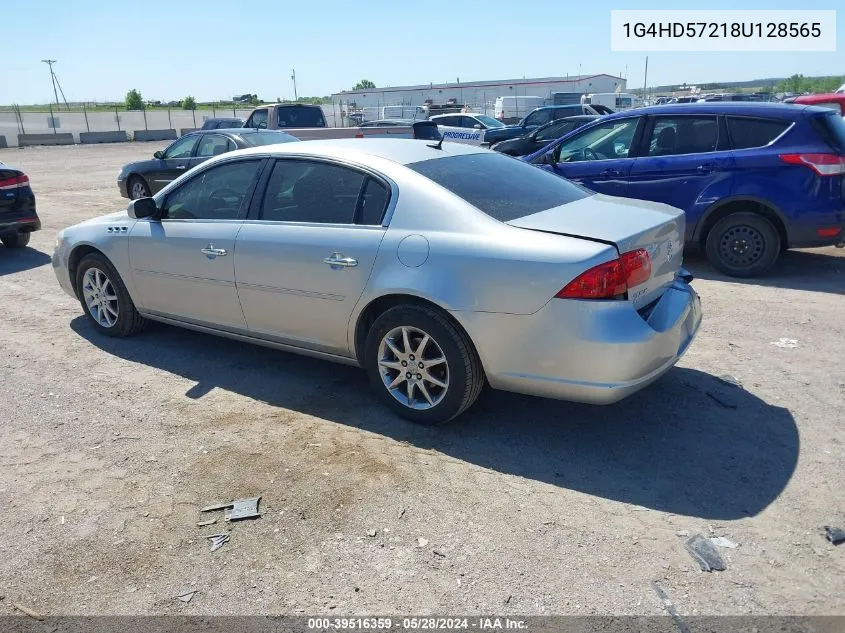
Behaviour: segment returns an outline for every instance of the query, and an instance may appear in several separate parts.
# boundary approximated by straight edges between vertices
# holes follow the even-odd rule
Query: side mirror
[[[164,157],[164,152],[160,150],[158,151],[156,151],[153,155],[154,158],[159,159],[163,159]]]
[[[555,155],[555,151],[553,150],[544,154],[541,159],[540,164],[547,165],[556,165]]]
[[[131,201],[127,208],[129,217],[134,219],[155,218],[158,214],[159,210],[154,199],[150,197],[145,197]]]

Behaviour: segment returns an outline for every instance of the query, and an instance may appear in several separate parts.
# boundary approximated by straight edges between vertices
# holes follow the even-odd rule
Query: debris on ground
[[[794,339],[786,338],[781,338],[776,341],[770,342],[770,344],[780,348],[784,348],[793,349],[798,347],[798,341]]]
[[[207,512],[225,510],[225,520],[230,521],[261,517],[258,511],[258,504],[261,498],[259,495],[258,497],[239,499],[231,502],[211,505],[201,509],[200,512]]]
[[[37,612],[22,605],[18,603],[12,603],[12,606],[19,611],[32,618],[41,622],[44,618],[44,616]]]
[[[224,533],[209,535],[204,538],[211,540],[211,551],[213,552],[221,547],[230,540],[230,533],[224,531]]]
[[[398,518],[402,518],[406,511],[406,509],[405,507],[401,507],[399,511],[397,519]]]
[[[689,531],[687,530],[680,530],[676,532],[676,535],[680,537],[689,537],[690,535]]]
[[[215,518],[213,518],[208,520],[197,522],[197,527],[203,527],[214,524],[218,520]]]
[[[190,585],[185,585],[179,592],[176,597],[181,601],[188,604],[197,592],[197,590],[192,588]]]
[[[726,565],[724,561],[715,546],[711,541],[700,534],[695,534],[685,542],[684,547],[698,563],[702,571],[722,571],[726,569]]]
[[[731,398],[726,397],[725,395],[707,391],[706,395],[719,404],[724,408],[733,409],[737,409],[737,403]]]
[[[666,593],[653,579],[650,584],[657,595],[666,611],[675,623],[681,633],[690,633],[690,630],[682,619],[677,609]]]
[[[375,529],[371,529],[367,531],[367,536],[370,537],[375,537],[377,534],[377,530]]]
[[[417,539],[417,546],[421,548],[427,546],[429,541],[426,539],[421,537]]]
[[[734,549],[738,547],[738,544],[725,537],[711,537],[710,540],[713,544],[720,547]]]
[[[433,552],[433,554],[439,557],[444,558],[446,557],[446,554],[441,551],[442,550],[434,549]]]
[[[718,381],[728,386],[738,388],[742,388],[742,383],[736,378],[728,374],[724,374],[717,377]]]
[[[834,545],[838,545],[845,542],[845,530],[835,527],[829,526],[825,526],[825,534],[827,539]]]

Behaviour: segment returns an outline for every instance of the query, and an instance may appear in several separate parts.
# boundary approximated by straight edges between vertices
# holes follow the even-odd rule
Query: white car
[[[431,116],[430,120],[437,124],[439,130],[446,140],[456,142],[474,145],[481,145],[484,141],[485,130],[504,127],[503,123],[493,118],[483,114],[469,113],[456,113]]]

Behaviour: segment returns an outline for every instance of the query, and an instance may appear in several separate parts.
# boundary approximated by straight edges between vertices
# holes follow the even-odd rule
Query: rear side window
[[[511,157],[496,153],[477,153],[433,159],[409,164],[408,167],[458,196],[493,218],[503,222],[526,216],[582,199],[591,194],[565,179]]]
[[[357,223],[367,225],[381,225],[382,223],[389,196],[387,187],[373,178],[369,176],[365,183],[360,202],[358,213]]]
[[[836,113],[831,112],[830,114],[819,116],[815,116],[811,118],[811,123],[814,128],[822,139],[833,149],[841,153],[845,152],[845,120]]]
[[[778,120],[728,116],[727,125],[734,149],[742,149],[766,146],[783,133],[792,123],[787,120]]]
[[[659,156],[704,153],[716,151],[718,143],[718,124],[715,116],[705,117],[682,116],[678,117],[657,117],[654,124],[649,140],[647,156]]]

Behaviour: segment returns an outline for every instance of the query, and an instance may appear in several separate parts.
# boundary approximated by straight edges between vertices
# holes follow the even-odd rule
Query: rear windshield
[[[497,153],[478,153],[434,159],[409,164],[408,167],[450,191],[499,221],[506,222],[585,198],[591,194],[577,185],[544,170],[508,156]]]
[[[292,135],[282,132],[278,132],[266,131],[247,134],[240,134],[246,143],[252,146],[259,146],[290,142],[298,140],[297,138]]]
[[[278,127],[297,127],[301,128],[318,127],[325,127],[326,125],[321,108],[314,106],[310,107],[306,106],[285,106],[287,107],[277,108],[278,116]]]
[[[831,113],[819,116],[815,116],[811,118],[811,123],[824,141],[836,151],[841,153],[845,152],[845,120],[838,113],[832,112]]]

